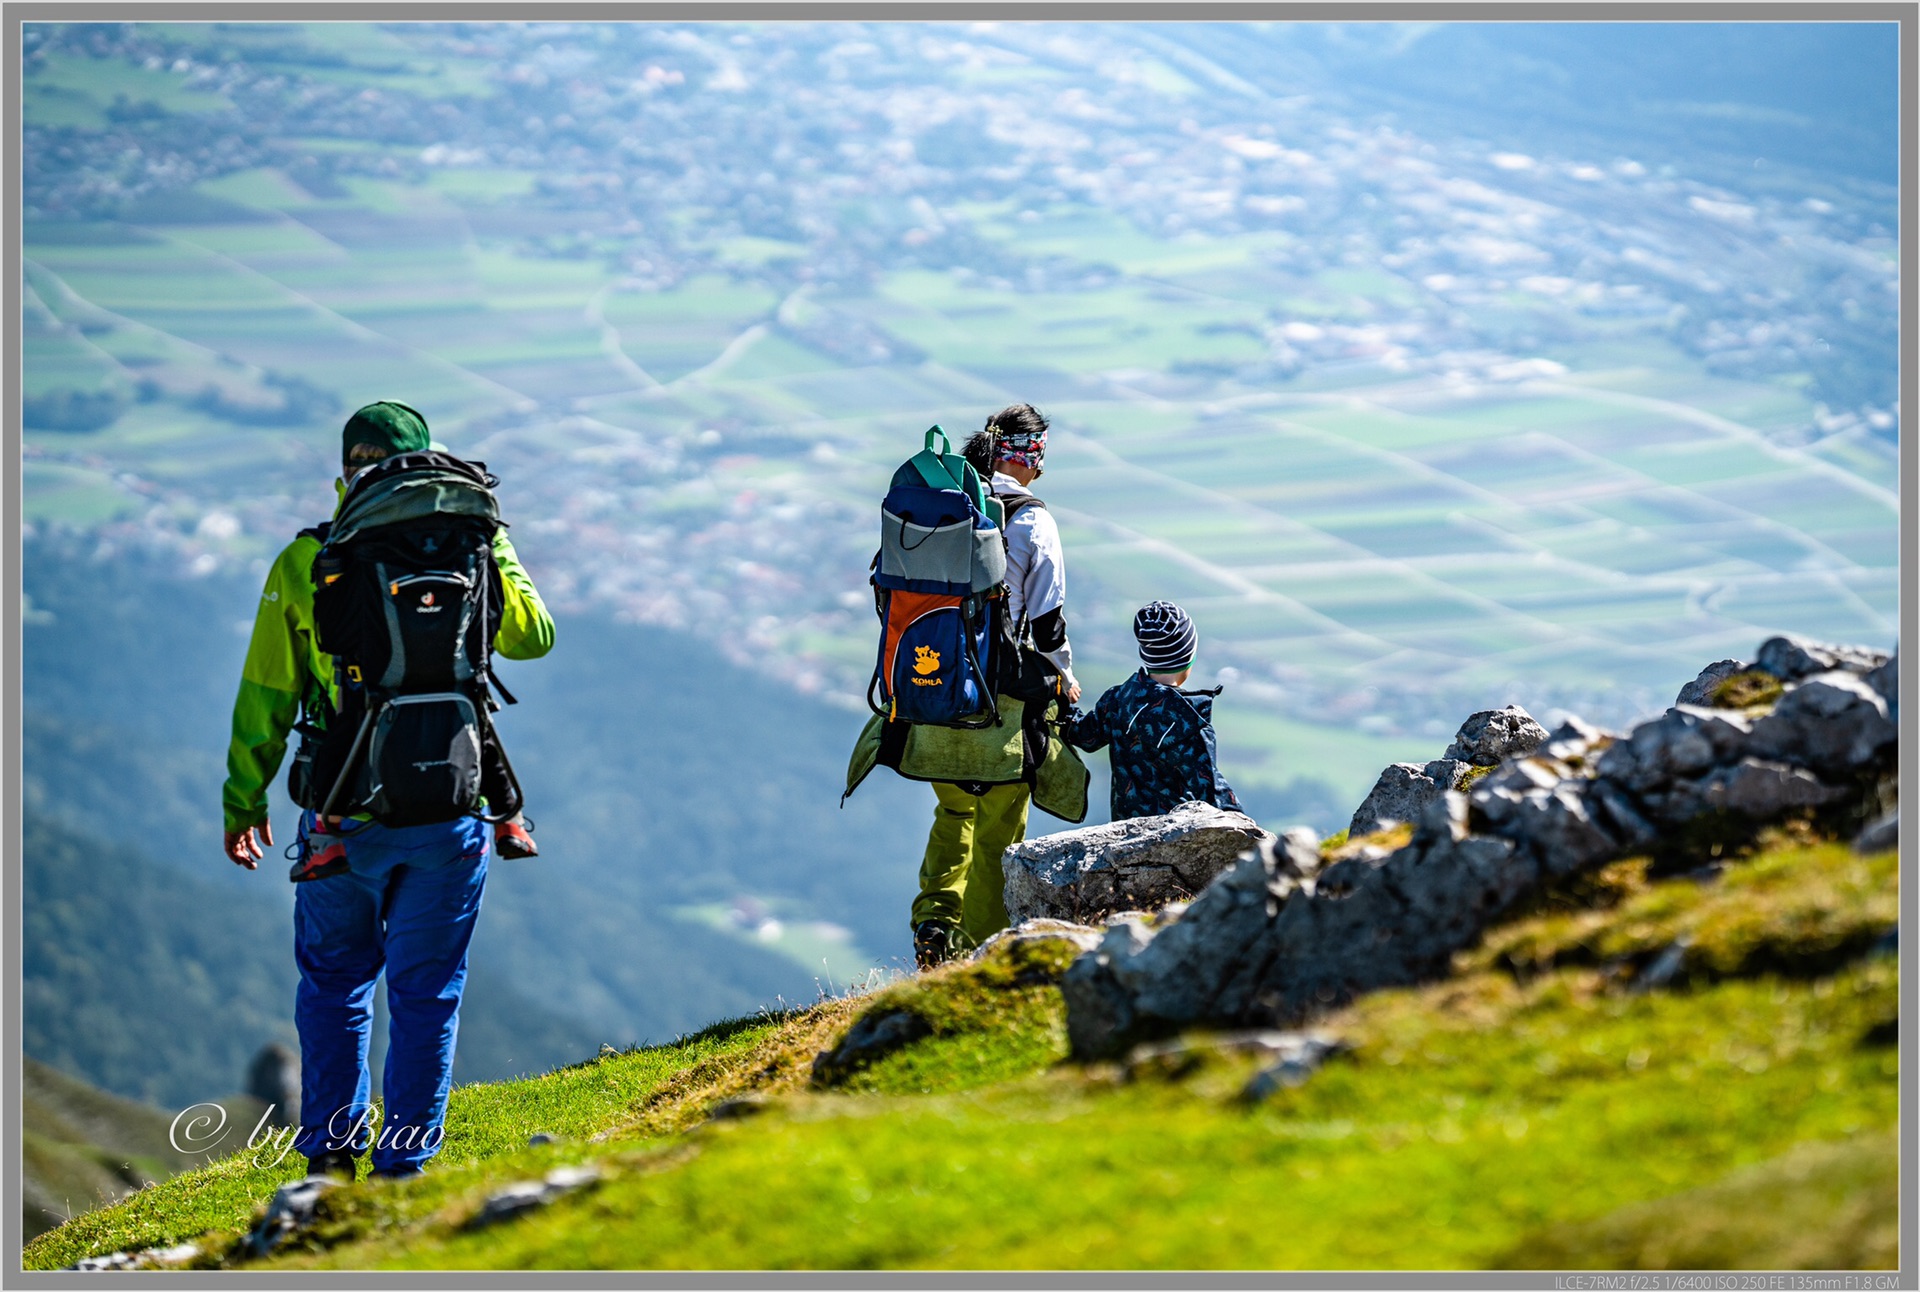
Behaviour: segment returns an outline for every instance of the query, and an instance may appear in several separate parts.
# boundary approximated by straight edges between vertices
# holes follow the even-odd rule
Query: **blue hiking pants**
[[[296,1145],[308,1156],[343,1148],[359,1153],[370,1146],[375,1171],[407,1171],[434,1156],[442,1138],[469,947],[481,903],[487,864],[487,826],[474,818],[402,829],[348,820],[312,837],[313,847],[343,841],[351,872],[296,886],[295,953],[300,975],[295,1011],[302,1061],[301,1133]],[[383,1078],[384,1115],[376,1129],[371,1118],[369,1056],[375,986],[384,969],[387,979],[389,1043]],[[302,817],[302,836],[311,835],[314,813]]]

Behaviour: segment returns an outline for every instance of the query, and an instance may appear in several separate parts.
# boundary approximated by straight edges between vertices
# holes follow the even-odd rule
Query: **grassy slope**
[[[206,1163],[206,1156],[177,1149],[168,1137],[175,1115],[159,1108],[120,1098],[28,1057],[24,1061],[22,1109],[23,1216],[26,1236],[32,1238],[79,1212],[116,1200],[149,1183]],[[215,1132],[209,1127],[204,1147],[230,1150],[245,1140],[265,1109],[261,1103],[243,1095],[220,1100],[225,1112],[224,1131]]]
[[[318,1230],[272,1263],[290,1267],[1191,1267],[1768,1266],[1889,1267],[1895,1263],[1896,962],[1872,948],[1894,921],[1898,867],[1892,854],[1861,860],[1839,845],[1781,838],[1713,883],[1647,879],[1642,864],[1622,863],[1499,930],[1443,983],[1368,997],[1325,1022],[1356,1047],[1301,1086],[1250,1106],[1237,1097],[1255,1061],[1222,1055],[1138,1070],[1064,1065],[1064,1008],[1046,976],[1066,960],[1060,947],[1025,948],[786,1016],[722,1025],[673,1045],[615,1055],[529,1081],[458,1089],[444,1157],[423,1181],[331,1195]],[[28,1247],[29,1267],[202,1234],[214,1261],[288,1169],[254,1170],[237,1157],[65,1226]],[[807,1086],[811,1059],[864,1010],[917,1011],[934,1033],[828,1091]],[[593,1160],[604,1181],[525,1218],[477,1230],[462,1227],[489,1191],[564,1163]],[[1633,992],[1627,977],[1683,935],[1692,938],[1684,968],[1669,990]],[[717,1103],[751,1091],[755,1116],[704,1117]],[[569,1136],[553,1146],[522,1147],[536,1130]],[[1755,1215],[1797,1216],[1793,1225],[1756,1223]]]

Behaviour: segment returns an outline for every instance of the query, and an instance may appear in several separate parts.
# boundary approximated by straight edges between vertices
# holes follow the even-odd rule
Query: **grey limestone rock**
[[[1283,864],[1296,879],[1311,879],[1322,866],[1318,835],[1307,827],[1294,827],[1282,832],[1275,843],[1276,857],[1284,853]]]
[[[1503,709],[1477,712],[1467,719],[1442,755],[1442,759],[1466,762],[1479,767],[1494,766],[1513,755],[1531,753],[1548,739],[1548,732],[1521,707],[1510,705]]]
[[[1866,675],[1868,682],[1886,702],[1890,719],[1898,726],[1898,677],[1899,657],[1897,649],[1886,662]]]
[[[1344,1046],[1344,1042],[1324,1031],[1302,1032],[1270,1029],[1247,1029],[1219,1032],[1196,1032],[1170,1039],[1138,1045],[1126,1056],[1125,1065],[1129,1077],[1159,1073],[1176,1074],[1187,1065],[1185,1060],[1210,1055],[1257,1055],[1263,1057],[1297,1055],[1309,1048],[1332,1050]]]
[[[1563,782],[1553,787],[1527,791],[1520,799],[1503,834],[1529,847],[1547,876],[1563,876],[1617,855],[1621,843],[1600,824],[1588,803],[1584,784]]]
[[[1711,707],[1715,690],[1727,678],[1748,670],[1750,666],[1738,660],[1726,659],[1709,665],[1694,679],[1681,689],[1675,701],[1675,705],[1693,705]]]
[[[1890,718],[1885,698],[1863,677],[1848,671],[1830,671],[1806,678],[1782,697],[1772,712],[1754,724],[1750,746],[1755,754],[1834,775],[1868,770],[1891,754],[1899,734]]]
[[[133,1252],[118,1251],[100,1256],[84,1258],[63,1268],[68,1271],[91,1272],[99,1271],[168,1268],[185,1264],[200,1255],[200,1249],[196,1244],[187,1243],[165,1248],[148,1248]]]
[[[288,1238],[313,1224],[321,1198],[339,1183],[325,1176],[310,1176],[280,1186],[271,1199],[265,1212],[245,1240],[248,1251],[256,1257],[265,1257]]]
[[[1281,1032],[1272,1034],[1269,1046],[1274,1052],[1274,1058],[1257,1072],[1240,1091],[1240,1100],[1256,1104],[1281,1090],[1299,1087],[1330,1058],[1351,1048],[1346,1042],[1326,1034],[1315,1032]]]
[[[1394,822],[1415,822],[1425,807],[1447,792],[1456,788],[1473,763],[1443,757],[1425,764],[1403,763],[1390,765],[1382,771],[1373,788],[1354,815],[1349,826],[1349,837],[1357,838],[1381,829]]]
[[[1668,710],[1663,716],[1636,727],[1626,738],[1614,741],[1597,759],[1597,774],[1636,795],[1652,792],[1676,778],[1702,775],[1718,763],[1742,752],[1753,730],[1752,723],[1736,712],[1681,705]]]
[[[924,1017],[910,1010],[896,1009],[863,1014],[834,1047],[817,1055],[811,1069],[811,1083],[819,1088],[839,1084],[858,1071],[885,1056],[931,1034],[932,1026]]]
[[[1535,752],[1539,755],[1575,767],[1585,767],[1620,738],[1618,734],[1588,723],[1576,716],[1571,716],[1550,734],[1547,741]]]
[[[968,958],[979,961],[995,949],[1008,944],[1055,939],[1064,939],[1073,943],[1082,951],[1090,950],[1099,944],[1103,930],[1088,925],[1050,918],[1034,918],[989,936]]]
[[[722,1100],[713,1106],[708,1113],[708,1121],[740,1121],[759,1116],[773,1107],[773,1102],[765,1095],[749,1094]]]
[[[1069,1002],[1069,1041],[1076,1054],[1106,1056],[1123,1050],[1138,1028],[1142,1017],[1190,1020],[1210,1017],[1211,996],[1236,967],[1258,957],[1257,945],[1289,899],[1291,883],[1271,847],[1250,850],[1196,897],[1179,921],[1159,931],[1131,921],[1110,927],[1098,948],[1078,958],[1062,978],[1061,987]]]
[[[1735,812],[1757,820],[1767,820],[1797,809],[1823,806],[1846,796],[1847,790],[1825,784],[1807,770],[1754,758],[1744,758],[1736,764],[1714,770],[1700,781],[1699,798],[1707,810]]]
[[[1292,1028],[1367,991],[1422,981],[1446,972],[1453,953],[1476,942],[1489,922],[1544,883],[1639,850],[1657,849],[1670,832],[1707,813],[1762,821],[1856,796],[1886,804],[1885,790],[1861,788],[1885,777],[1898,744],[1890,714],[1891,667],[1879,652],[1776,639],[1762,648],[1762,664],[1792,674],[1772,711],[1761,717],[1684,702],[1621,737],[1572,721],[1550,735],[1517,708],[1474,715],[1448,752],[1447,765],[1494,767],[1464,794],[1416,763],[1390,767],[1356,819],[1392,816],[1415,823],[1411,841],[1396,851],[1357,849],[1322,870],[1304,841],[1264,839],[1200,892],[1177,922],[1160,928],[1132,920],[1110,927],[1098,947],[1077,959],[1062,980],[1072,1052],[1082,1058],[1106,1057],[1189,1026]],[[1881,822],[1871,840],[1891,841],[1898,827]],[[1389,790],[1402,795],[1394,809],[1382,810]]]
[[[595,1183],[602,1177],[597,1167],[587,1166],[556,1168],[541,1179],[516,1182],[499,1189],[487,1197],[480,1208],[466,1223],[464,1228],[476,1229],[517,1217],[550,1203],[560,1197]]]
[[[1345,1040],[1326,1032],[1258,1029],[1188,1035],[1135,1047],[1124,1062],[1129,1080],[1152,1076],[1177,1078],[1192,1070],[1210,1054],[1259,1055],[1263,1065],[1239,1092],[1243,1102],[1259,1102],[1277,1091],[1302,1085],[1327,1059],[1352,1048]]]
[[[1646,816],[1640,807],[1622,790],[1607,780],[1597,778],[1587,784],[1586,797],[1589,809],[1620,842],[1624,851],[1640,850],[1652,846],[1659,838],[1659,829]]]
[[[1858,674],[1868,674],[1886,662],[1888,654],[1868,647],[1826,644],[1791,635],[1771,638],[1761,645],[1755,667],[1789,682],[1829,671],[1842,670]]]
[[[1686,966],[1688,951],[1691,945],[1691,938],[1683,935],[1661,951],[1632,982],[1630,990],[1638,994],[1666,987],[1672,984]]]
[[[1374,988],[1415,982],[1443,969],[1453,952],[1471,944],[1488,918],[1539,881],[1538,865],[1508,840],[1477,836],[1456,839],[1447,831],[1401,849],[1379,865],[1338,865],[1321,872],[1311,891],[1295,884],[1270,846],[1251,851],[1201,894],[1178,923],[1161,931],[1115,927],[1097,950],[1078,959],[1064,978],[1070,1045],[1080,1057],[1107,1057],[1140,1040],[1166,1034],[1190,1023],[1287,1027]],[[1333,882],[1345,866],[1350,882]]]
[[[1858,835],[1853,844],[1855,851],[1864,854],[1884,851],[1897,847],[1899,830],[1899,813],[1897,807],[1869,823]]]
[[[1199,892],[1249,846],[1273,837],[1245,814],[1224,811],[1202,802],[1189,801],[1163,816],[1136,818],[1031,839],[1008,849],[1004,857],[1005,897],[1010,923],[1019,924],[1039,917],[1085,924],[1122,909],[1150,910]]]

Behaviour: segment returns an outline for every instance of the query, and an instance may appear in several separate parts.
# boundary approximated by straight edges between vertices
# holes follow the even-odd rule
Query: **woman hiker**
[[[1002,784],[934,781],[937,806],[919,876],[919,892],[911,910],[917,966],[929,968],[1008,926],[1001,858],[1006,847],[1024,840],[1033,787],[1024,781]],[[1066,593],[1064,558],[1057,524],[1029,487],[1044,471],[1048,419],[1024,402],[996,412],[962,450],[1006,510],[1008,621],[1029,627],[1034,648],[1060,677],[1060,693],[1070,705],[1080,698],[1064,616]],[[979,733],[952,732],[948,736],[1004,743],[1006,735],[991,728]],[[1043,754],[1048,736],[1043,726],[1036,734]]]

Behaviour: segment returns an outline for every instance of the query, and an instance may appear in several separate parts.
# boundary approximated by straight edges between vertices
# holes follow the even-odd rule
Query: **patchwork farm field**
[[[914,362],[846,363],[779,321],[792,299],[723,271],[644,291],[590,263],[536,256],[474,236],[459,205],[514,186],[359,184],[354,198],[316,206],[270,172],[209,185],[250,212],[247,222],[101,226],[28,242],[28,391],[125,388],[138,392],[124,417],[98,432],[30,430],[29,519],[86,524],[148,504],[123,476],[161,482],[211,509],[228,493],[320,500],[335,418],[274,427],[276,382],[296,377],[338,412],[372,397],[405,397],[456,450],[518,446],[517,515],[539,517],[562,498],[543,485],[544,465],[621,463],[621,448],[745,437],[752,459],[713,455],[685,486],[766,493],[764,508],[828,497],[861,514],[928,423],[969,431],[991,407],[1029,393],[993,375],[1015,365],[1068,381],[1166,373],[1183,363],[1234,364],[1254,347],[1244,303],[1148,283],[1027,294],[967,287],[953,276],[911,271],[885,277],[872,294],[797,303],[863,323],[924,353]],[[1503,382],[1372,376],[1332,394],[1240,390],[1228,376],[1186,380],[1181,391],[1051,401],[1059,430],[1046,489],[1068,536],[1089,681],[1110,681],[1127,665],[1131,608],[1157,596],[1182,601],[1200,617],[1209,661],[1249,677],[1406,675],[1487,692],[1564,669],[1581,688],[1669,688],[1705,658],[1740,655],[1780,628],[1877,640],[1890,637],[1897,604],[1892,460],[1880,454],[1859,462],[1777,447],[1757,429],[1693,415],[1711,406],[1774,408],[1788,396],[1702,377],[1689,387],[1627,368]],[[839,564],[796,562],[798,576],[841,597],[860,591],[865,524],[829,537]],[[1294,766],[1292,743],[1269,749],[1255,732],[1290,728],[1226,718],[1229,750],[1256,781]],[[1423,734],[1377,745],[1339,776],[1349,793],[1388,755],[1431,755]],[[576,560],[625,537],[588,535],[567,554],[535,525],[527,543],[536,560]],[[573,408],[608,438],[592,448],[537,431]],[[864,622],[850,615],[835,669],[853,683],[865,657]],[[633,534],[672,522],[665,508],[617,518]],[[119,474],[69,459],[106,459]]]
[[[1800,377],[1739,379],[1711,371],[1652,324],[1643,292],[1517,358],[1480,347],[1438,357],[1400,339],[1391,320],[1461,283],[1323,255],[1308,234],[1282,228],[1165,234],[1109,205],[969,197],[919,211],[921,241],[964,228],[973,260],[944,267],[870,260],[859,274],[814,282],[801,237],[741,231],[692,204],[668,212],[677,269],[616,250],[635,229],[594,208],[589,181],[446,146],[406,147],[336,129],[293,141],[314,159],[355,158],[347,169],[253,166],[130,205],[117,220],[30,221],[26,239],[26,397],[48,412],[28,419],[27,519],[34,524],[185,526],[207,560],[255,560],[325,507],[339,417],[366,399],[397,397],[422,409],[444,442],[501,470],[522,549],[560,596],[699,631],[736,659],[774,660],[796,685],[857,701],[872,645],[864,584],[874,498],[929,423],[968,433],[1002,402],[1032,399],[1056,419],[1044,492],[1067,536],[1077,651],[1094,688],[1131,668],[1130,613],[1147,599],[1179,600],[1199,616],[1203,681],[1225,668],[1227,763],[1250,784],[1318,777],[1353,801],[1382,760],[1430,757],[1461,704],[1577,707],[1613,723],[1665,704],[1704,659],[1746,655],[1777,630],[1887,643],[1897,614],[1896,451],[1884,436],[1804,433],[1823,414]],[[237,57],[430,103],[494,85],[484,59],[427,47],[398,29],[222,27]],[[29,77],[27,116],[58,125],[149,101],[183,119],[224,109],[224,97],[164,68],[119,69],[62,54]],[[1483,291],[1473,307],[1486,327],[1532,327],[1601,289],[1537,277]],[[1285,146],[1228,134],[1226,150],[1285,179],[1314,159]],[[1328,761],[1307,753],[1365,717],[1364,755]],[[1153,93],[1191,94],[1184,75],[1151,63]],[[1445,190],[1502,210],[1491,189]],[[1305,198],[1260,198],[1283,215]],[[988,63],[961,79],[998,83]],[[1296,349],[1315,361],[1275,370]]]

